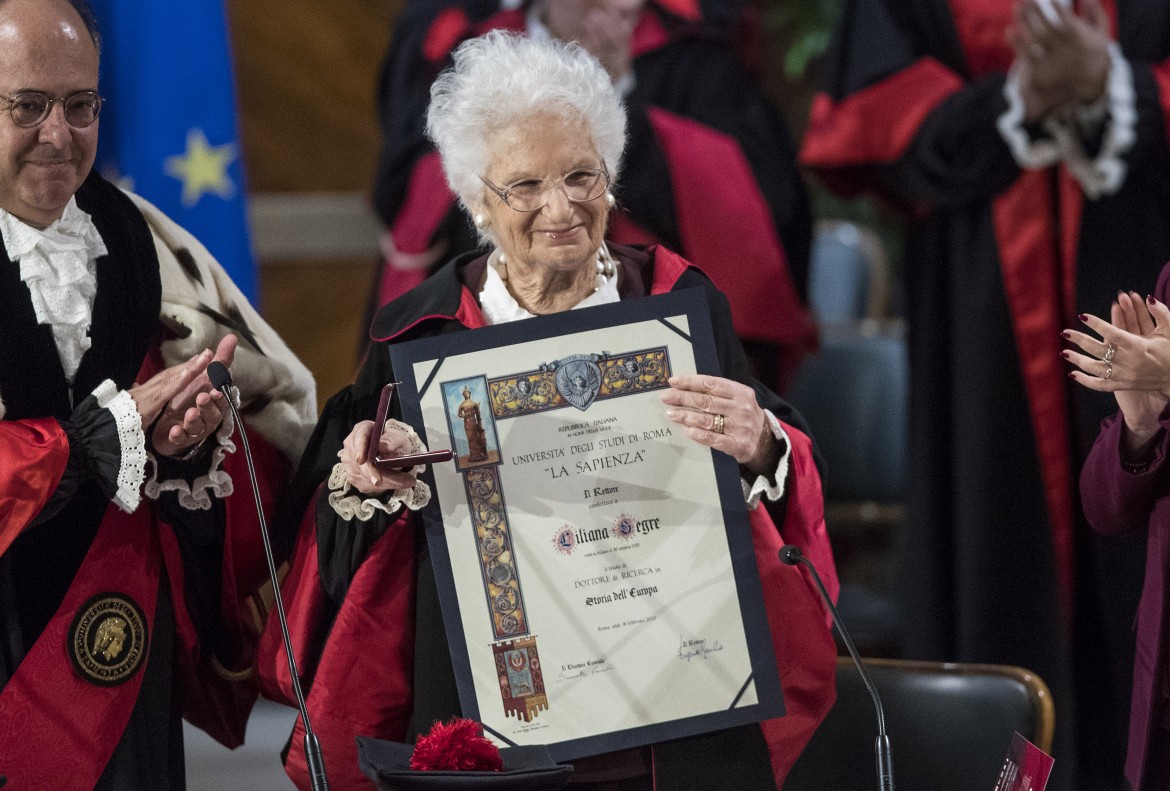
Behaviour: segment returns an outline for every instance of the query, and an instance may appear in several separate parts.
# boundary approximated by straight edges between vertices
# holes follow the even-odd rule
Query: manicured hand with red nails
[[[1066,330],[1062,335],[1085,353],[1066,350],[1061,355],[1078,369],[1071,372],[1070,377],[1087,388],[1103,392],[1113,392],[1125,421],[1127,449],[1135,453],[1149,447],[1160,428],[1158,417],[1170,401],[1170,307],[1152,297],[1143,300],[1136,292],[1120,292],[1111,309],[1111,322],[1091,315],[1081,315],[1082,322],[1101,338],[1074,330]]]

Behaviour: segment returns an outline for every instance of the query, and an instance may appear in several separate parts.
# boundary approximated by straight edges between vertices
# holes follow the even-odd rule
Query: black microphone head
[[[223,392],[226,386],[233,384],[229,369],[221,362],[217,360],[213,360],[207,367],[207,373],[213,387]]]
[[[793,545],[785,545],[779,551],[779,559],[787,565],[794,566],[800,564],[803,558],[800,548]]]

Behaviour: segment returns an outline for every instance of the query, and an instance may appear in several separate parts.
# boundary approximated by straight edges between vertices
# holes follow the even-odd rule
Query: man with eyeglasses
[[[121,190],[93,172],[102,100],[98,85],[100,38],[85,0],[0,0],[0,419],[0,773],[9,787],[127,791],[184,787],[181,714],[229,745],[239,744],[256,689],[249,672],[258,619],[250,598],[266,575],[254,506],[223,395],[212,389],[204,369],[213,358],[229,364],[246,398],[264,495],[271,500],[291,460],[298,456],[316,412],[312,378],[196,240],[143,200]]]

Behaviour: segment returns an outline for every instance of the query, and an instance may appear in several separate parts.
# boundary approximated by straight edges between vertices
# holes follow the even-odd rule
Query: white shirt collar
[[[505,283],[494,266],[495,253],[489,258],[485,283],[478,297],[483,314],[488,324],[493,325],[535,317],[532,313],[523,308],[509,292]],[[614,275],[605,280],[595,291],[571,308],[573,310],[621,301],[618,289],[618,277],[615,270]]]

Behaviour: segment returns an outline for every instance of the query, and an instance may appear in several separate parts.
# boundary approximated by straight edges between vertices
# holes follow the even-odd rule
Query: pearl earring
[[[606,193],[605,200],[608,208],[613,208],[616,203],[616,199],[612,192],[607,191]]]
[[[483,230],[486,225],[487,221],[485,215],[482,213],[477,213],[474,217],[474,223],[477,229]]]

